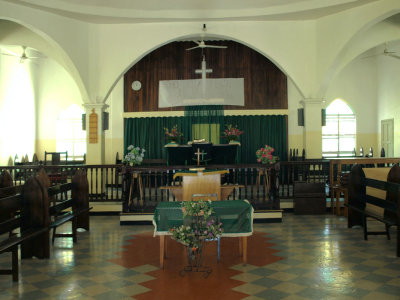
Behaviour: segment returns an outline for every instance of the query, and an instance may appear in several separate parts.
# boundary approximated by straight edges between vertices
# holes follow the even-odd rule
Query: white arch
[[[332,79],[336,76],[352,61],[361,54],[370,49],[391,41],[400,40],[399,27],[390,25],[389,23],[385,23],[385,20],[399,13],[400,13],[400,7],[397,9],[391,10],[373,18],[366,20],[364,24],[357,30],[353,36],[351,36],[336,55],[334,60],[329,69],[325,74],[318,92],[321,95],[325,95]]]

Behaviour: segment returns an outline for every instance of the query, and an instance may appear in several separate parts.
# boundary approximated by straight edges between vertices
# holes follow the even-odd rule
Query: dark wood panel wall
[[[208,68],[213,70],[212,74],[207,74],[207,78],[244,78],[245,106],[225,106],[225,109],[287,109],[287,76],[264,56],[244,45],[233,41],[209,41],[208,44],[219,45],[227,45],[227,49],[204,48],[203,52],[205,56]],[[190,51],[185,50],[196,45],[192,42],[173,42],[151,52],[125,73],[124,80],[124,111],[128,112],[184,110],[184,107],[164,108],[158,108],[159,80],[200,79],[202,74],[195,74],[195,70],[201,68],[202,52],[200,48]],[[133,91],[131,85],[134,80],[139,80],[142,84],[140,91]]]

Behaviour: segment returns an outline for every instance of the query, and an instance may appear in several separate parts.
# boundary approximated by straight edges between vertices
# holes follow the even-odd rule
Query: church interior
[[[0,256],[0,299],[396,299],[400,299],[400,116],[399,85],[400,51],[400,2],[396,0],[339,0],[335,1],[289,0],[150,1],[0,0]],[[218,221],[224,229],[188,243],[173,234],[179,223],[184,231],[185,216],[191,216],[191,226],[198,226],[199,214],[190,215],[183,207],[185,202],[203,197],[210,200],[214,218],[205,219],[212,230],[218,231]]]

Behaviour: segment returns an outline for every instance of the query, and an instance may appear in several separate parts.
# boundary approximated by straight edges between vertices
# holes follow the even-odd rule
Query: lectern
[[[180,176],[182,177],[182,185],[161,186],[160,189],[167,189],[171,191],[178,201],[190,201],[193,194],[217,194],[218,200],[226,200],[232,192],[234,188],[240,188],[244,185],[237,185],[229,184],[221,185],[221,174],[227,174],[230,172],[226,169],[220,170],[205,170],[202,168],[198,168],[200,169],[178,172],[174,175],[174,179]]]
[[[217,199],[220,200],[222,199],[221,188],[221,174],[229,173],[228,170],[219,170],[209,171],[200,169],[193,171],[179,172],[174,175],[174,179],[179,176],[182,176],[182,200],[187,201],[191,200],[193,194],[210,194],[214,193],[217,194]]]

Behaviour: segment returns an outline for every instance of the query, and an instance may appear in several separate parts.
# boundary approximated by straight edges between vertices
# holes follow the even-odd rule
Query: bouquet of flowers
[[[239,137],[239,136],[243,134],[243,131],[241,131],[236,127],[238,126],[233,126],[230,124],[229,124],[222,134],[222,137],[228,139],[229,143],[231,141],[238,141]]]
[[[184,224],[178,227],[171,228],[172,238],[186,246],[191,247],[194,251],[200,247],[200,243],[205,240],[213,240],[221,236],[223,232],[222,223],[217,221],[211,216],[213,211],[210,205],[211,201],[206,201],[201,200],[197,201],[184,201],[182,204],[182,212],[184,217],[190,217],[191,225],[186,225]]]
[[[183,136],[183,133],[179,132],[178,130],[178,126],[176,125],[174,125],[170,131],[168,128],[164,128],[166,138],[168,142],[173,143],[177,141],[177,140]]]
[[[127,149],[128,151],[123,160],[123,162],[131,166],[138,165],[139,165],[142,163],[144,155],[145,149],[142,149],[138,147],[134,147],[133,145],[129,145]]]
[[[270,146],[266,145],[263,147],[256,151],[257,161],[257,162],[264,163],[274,163],[277,161],[278,157],[272,155],[272,152],[274,152],[274,148]]]

